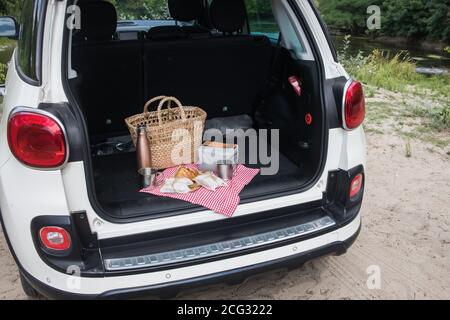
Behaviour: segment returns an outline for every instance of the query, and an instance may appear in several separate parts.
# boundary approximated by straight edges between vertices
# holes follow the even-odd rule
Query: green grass
[[[5,46],[11,46],[15,45],[15,43],[16,41],[11,39],[5,38],[0,38],[0,47]]]
[[[396,112],[394,107],[387,103],[381,102],[371,102],[368,106],[367,110],[366,111],[366,120],[374,124],[380,124],[385,120],[391,117],[396,116]]]
[[[10,53],[9,53],[15,45],[17,41],[5,38],[0,38],[0,84],[3,84],[5,81],[7,71],[7,67],[6,62],[8,62],[10,58]]]
[[[7,65],[2,63],[0,63],[0,84],[4,84],[6,79],[7,67]]]
[[[443,148],[447,148],[449,145],[449,140],[435,135],[431,131],[426,129],[423,127],[418,127],[420,128],[416,131],[412,132],[413,131],[404,131],[402,130],[397,128],[396,131],[398,135],[407,139],[414,139],[430,143],[431,144],[442,149]]]
[[[342,48],[339,53],[340,61],[352,76],[362,82],[369,85],[397,92],[411,92],[419,94],[425,94],[433,96],[443,96],[450,99],[450,75],[446,74],[439,76],[427,76],[416,72],[416,64],[412,61],[407,52],[400,53],[393,56],[389,56],[379,50],[375,49],[370,55],[366,56],[361,52],[355,55],[350,54],[351,44],[351,36],[344,37]]]
[[[429,129],[437,131],[441,131],[450,130],[450,102],[447,102],[435,108],[429,109],[418,107],[410,108],[404,112],[404,116],[413,118],[418,117],[426,119],[424,126]]]
[[[384,101],[367,101],[365,131],[370,134],[381,135],[388,133],[394,133],[408,141],[412,139],[423,141],[442,149],[448,149],[450,146],[450,141],[448,115],[444,112],[448,112],[448,107],[440,106],[433,108],[430,110],[420,106],[413,107],[406,101],[402,101],[401,96],[391,96],[385,98]]]
[[[349,54],[350,50],[350,37],[346,36],[343,41],[342,49],[339,53],[341,62],[352,77],[359,80],[365,84],[365,94],[367,98],[374,97],[376,92],[377,88],[382,88],[390,91],[402,93],[408,93],[422,97],[425,97],[435,102],[436,107],[429,109],[418,107],[410,108],[406,99],[396,101],[396,104],[401,104],[406,110],[402,115],[398,114],[398,106],[394,106],[384,103],[373,103],[369,106],[372,110],[368,109],[367,120],[375,124],[380,124],[386,117],[393,116],[399,118],[406,117],[415,118],[419,117],[425,119],[423,127],[427,129],[441,132],[450,130],[450,75],[448,74],[433,76],[428,76],[420,74],[416,72],[416,65],[409,57],[406,53],[401,53],[391,57],[387,56],[378,50],[374,50],[369,56],[364,56],[361,52],[356,55]],[[402,125],[405,119],[401,119]]]
[[[435,108],[428,111],[429,114],[428,117],[430,120],[430,124],[429,124],[431,128],[441,131],[443,130],[450,129],[450,102],[446,102],[448,103],[441,108]]]
[[[426,94],[432,96],[445,96],[450,97],[450,75],[425,76],[416,72],[416,65],[404,54],[398,54],[391,58],[384,56],[382,52],[375,50],[369,57],[355,57],[344,63],[349,73],[354,77],[364,83],[396,92],[412,92],[418,94]]]

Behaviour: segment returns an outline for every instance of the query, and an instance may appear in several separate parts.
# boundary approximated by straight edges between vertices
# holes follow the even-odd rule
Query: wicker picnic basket
[[[145,104],[143,113],[130,117],[125,120],[135,145],[137,141],[137,137],[138,127],[145,125],[146,127],[151,157],[151,167],[154,169],[163,169],[182,164],[187,164],[197,162],[197,151],[202,143],[204,125],[207,115],[205,111],[198,107],[187,106],[183,106],[179,100],[173,97],[159,96],[150,100]],[[161,101],[156,111],[149,112],[149,107],[157,101]],[[182,154],[189,149],[190,155]],[[177,107],[172,108],[173,102]],[[162,108],[167,105],[166,109]]]

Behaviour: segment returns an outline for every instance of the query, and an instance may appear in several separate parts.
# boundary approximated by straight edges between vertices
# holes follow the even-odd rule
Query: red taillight
[[[65,229],[58,227],[45,227],[40,230],[39,235],[41,242],[45,248],[52,250],[59,251],[65,251],[71,248],[71,239],[69,233]]]
[[[352,81],[348,87],[345,93],[344,108],[344,119],[345,128],[350,130],[356,128],[362,124],[364,120],[365,116],[365,99],[362,84],[356,81]]]
[[[29,112],[19,112],[12,115],[9,120],[8,129],[8,140],[10,148],[15,157],[24,164],[32,167],[45,168],[53,168],[61,166],[66,161],[67,150],[64,133],[62,128],[57,121],[50,117],[42,114]]]
[[[363,176],[362,174],[358,174],[358,175],[354,177],[350,184],[349,197],[351,199],[358,195],[363,185]]]

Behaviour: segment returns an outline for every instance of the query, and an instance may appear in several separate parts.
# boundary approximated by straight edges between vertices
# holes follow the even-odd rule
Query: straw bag
[[[163,169],[182,164],[196,163],[197,159],[197,151],[202,143],[204,125],[207,115],[205,111],[198,107],[183,106],[179,100],[173,97],[160,96],[152,99],[145,104],[143,113],[130,117],[125,120],[135,145],[137,141],[137,137],[138,127],[146,124],[147,136],[149,143],[151,158],[151,167],[154,169]],[[157,111],[148,112],[150,105],[156,101],[160,101]],[[178,107],[172,108],[173,103]],[[167,109],[162,108],[167,104]]]

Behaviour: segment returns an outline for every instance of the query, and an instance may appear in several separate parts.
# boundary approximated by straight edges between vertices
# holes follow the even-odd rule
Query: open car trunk
[[[240,147],[240,152],[245,154],[245,165],[254,168],[278,168],[275,174],[267,175],[260,174],[240,193],[241,203],[245,203],[299,192],[309,186],[320,172],[325,140],[322,119],[322,109],[319,96],[319,85],[315,62],[294,61],[288,51],[282,51],[275,71],[281,79],[268,89],[263,98],[255,96],[256,105],[254,112],[244,115],[253,119],[253,127],[258,135],[258,140],[248,138],[244,148]],[[90,131],[90,136],[93,184],[92,189],[96,191],[92,198],[103,212],[112,218],[127,221],[146,219],[186,213],[205,209],[180,200],[155,196],[139,192],[141,185],[141,180],[137,172],[136,154],[133,147],[128,151],[120,152],[115,147],[118,141],[131,142],[124,123],[123,130],[111,133],[103,132],[99,133]],[[261,160],[260,154],[250,156],[249,145],[259,140],[260,129],[268,129],[269,138],[271,130],[279,129],[279,139],[275,152],[279,152],[278,157],[271,155],[271,162],[267,164],[267,159]],[[302,83],[302,94],[298,97],[287,78],[296,74]],[[95,96],[88,97],[86,102],[80,101],[86,109],[89,105],[89,99],[95,100]],[[311,115],[312,123],[308,125],[304,119],[307,114]],[[113,117],[114,109],[112,108],[105,118]],[[249,162],[256,155],[257,162]],[[92,123],[87,115],[86,123]],[[221,110],[211,112],[220,114]],[[263,152],[263,157],[268,155]],[[218,101],[218,105],[224,104]]]
[[[126,145],[128,132],[124,120],[128,117],[142,112],[143,104],[153,97],[163,95],[177,97],[184,105],[201,107],[208,113],[208,120],[245,116],[250,118],[259,140],[263,130],[279,130],[279,141],[269,141],[280,157],[272,157],[273,162],[268,164],[258,156],[258,161],[244,164],[254,168],[273,167],[278,168],[274,174],[257,176],[240,194],[242,203],[277,197],[303,191],[314,183],[322,168],[326,141],[323,106],[320,93],[322,85],[319,66],[316,61],[305,61],[294,58],[295,54],[264,36],[236,35],[208,36],[180,40],[172,36],[123,41],[117,40],[99,41],[73,40],[71,60],[72,76],[69,80],[71,91],[84,115],[88,130],[91,149],[91,161],[87,171],[93,206],[109,217],[129,221],[186,213],[203,209],[182,201],[140,193],[140,179],[137,173],[136,155],[132,148],[124,152],[101,152],[104,146],[124,139]],[[291,82],[293,75],[299,82],[302,92],[297,92]],[[246,160],[251,159],[248,149],[240,147],[240,152],[246,153]]]
[[[94,179],[98,202],[107,213],[116,219],[147,218],[154,216],[161,217],[161,216],[177,214],[201,209],[184,201],[151,195],[138,192],[140,187],[140,179],[136,169],[136,156],[134,152],[97,157],[93,157]],[[300,152],[296,154],[279,154],[279,169],[275,175],[257,175],[254,179],[240,194],[242,202],[254,201],[259,198],[275,197],[283,193],[297,190],[310,181],[311,175],[317,169],[307,158],[307,152]],[[259,163],[246,163],[246,166],[253,168],[264,168],[269,166]],[[250,159],[247,153],[245,158]]]

